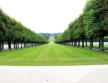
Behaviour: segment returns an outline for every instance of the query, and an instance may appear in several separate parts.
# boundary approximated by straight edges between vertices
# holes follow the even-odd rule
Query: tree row
[[[19,45],[21,45],[20,48],[31,46],[42,44],[46,43],[47,41],[44,37],[32,31],[25,26],[21,24],[21,23],[10,17],[0,9],[0,50],[4,50],[4,44],[8,44],[8,49],[12,49],[12,44],[15,46],[13,47],[17,49],[18,47],[19,49]]]
[[[80,47],[81,45],[83,49],[86,46],[87,47],[87,42],[90,42],[89,48],[92,49],[93,47],[93,41],[96,39],[98,39],[99,43],[99,48],[100,50],[104,50],[104,37],[107,36],[108,36],[108,0],[88,0],[84,8],[83,13],[84,14],[82,14],[76,19],[74,20],[76,21],[71,22],[68,27],[67,30],[66,30],[61,34],[60,34],[56,40],[56,43],[64,44],[68,44],[71,43],[71,45]],[[81,42],[82,44],[82,45],[80,44]],[[85,41],[86,43],[84,43]]]

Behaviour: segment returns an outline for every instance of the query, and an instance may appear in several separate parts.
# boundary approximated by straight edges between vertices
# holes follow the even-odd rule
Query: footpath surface
[[[0,66],[0,82],[3,83],[108,83],[108,65],[96,65],[94,66],[42,66],[38,67],[34,66]]]

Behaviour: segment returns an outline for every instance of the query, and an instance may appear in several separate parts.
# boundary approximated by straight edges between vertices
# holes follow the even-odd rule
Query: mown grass
[[[71,46],[67,46],[55,44],[47,44],[43,45],[34,47],[26,48],[15,50],[0,52],[0,65],[7,65],[28,66],[62,66],[79,65],[99,65],[108,64],[108,52],[105,52],[92,50],[80,48],[76,48]]]

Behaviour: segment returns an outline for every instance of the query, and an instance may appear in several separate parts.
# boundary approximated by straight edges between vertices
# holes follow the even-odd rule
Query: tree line
[[[58,35],[60,35],[60,33],[38,33],[41,35],[45,36],[47,40],[51,37],[49,36],[54,36],[52,37],[57,38]]]
[[[108,0],[88,0],[85,6],[82,14],[74,21],[69,24],[67,30],[66,30],[56,38],[56,43],[64,44],[68,44],[71,43],[71,45],[79,47],[81,46],[83,49],[86,45],[87,48],[87,42],[89,41],[90,43],[89,48],[92,49],[93,47],[93,41],[96,39],[98,39],[99,43],[99,48],[100,50],[104,50],[104,37],[107,36],[108,36]],[[82,43],[82,45],[79,44]],[[85,41],[86,43],[84,43]]]
[[[14,19],[10,17],[0,9],[0,51],[3,50],[4,50],[4,44],[8,44],[8,49],[12,49],[12,44],[14,44],[14,48],[17,48],[15,49],[19,48],[19,44],[20,45],[22,46],[20,48],[32,46],[42,44],[47,43],[47,42],[46,38],[32,31],[22,24]]]

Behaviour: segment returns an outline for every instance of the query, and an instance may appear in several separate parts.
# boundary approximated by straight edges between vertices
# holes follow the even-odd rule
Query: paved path
[[[39,66],[41,67],[31,66],[32,67],[28,66],[24,67],[25,66],[20,67],[22,66],[0,66],[0,83],[108,83],[108,65],[100,65],[98,66],[57,66],[59,67],[55,66]]]

